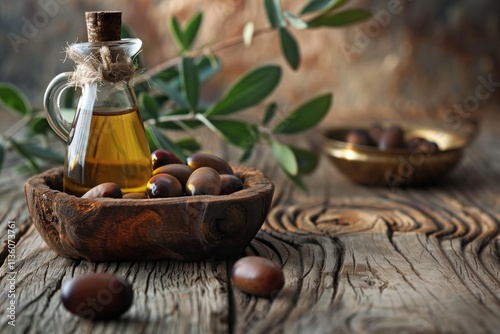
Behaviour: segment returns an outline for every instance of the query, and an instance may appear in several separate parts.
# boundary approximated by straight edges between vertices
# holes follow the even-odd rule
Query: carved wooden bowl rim
[[[273,184],[264,173],[252,168],[232,165],[234,172],[243,180],[244,189],[229,195],[211,196],[186,196],[174,198],[154,199],[116,199],[106,198],[84,199],[62,192],[62,167],[54,168],[26,180],[25,190],[28,207],[36,228],[49,247],[64,256],[71,258],[82,258],[93,261],[169,259],[182,260],[198,260],[211,257],[222,257],[233,256],[251,241],[262,225],[270,209],[274,188]],[[120,236],[120,231],[113,220],[125,221],[123,229],[131,230],[130,237],[135,242],[130,247],[136,247],[137,253],[127,251],[128,236]],[[105,239],[99,236],[93,236],[91,230],[100,228],[108,226],[113,233],[109,233],[111,239],[96,241],[91,239]],[[147,219],[151,222],[151,231],[148,231]],[[150,216],[141,222],[143,213]],[[110,214],[119,215],[119,218],[109,217]],[[200,225],[195,228],[192,226],[194,221]],[[88,222],[89,232],[84,228]],[[137,231],[138,235],[131,235]]]

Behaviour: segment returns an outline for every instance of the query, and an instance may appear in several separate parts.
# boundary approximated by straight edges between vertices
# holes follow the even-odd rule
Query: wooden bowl
[[[350,130],[368,127],[344,127],[330,128],[324,132],[323,150],[337,169],[353,182],[370,186],[386,186],[391,187],[422,186],[434,184],[441,180],[458,164],[462,157],[464,149],[471,140],[470,136],[462,133],[428,126],[419,126],[403,125],[406,139],[417,137],[421,137],[434,142],[438,145],[439,149],[431,153],[408,149],[396,149],[380,150],[376,147],[369,146],[355,145],[345,142],[346,135]]]
[[[212,196],[190,196],[161,199],[114,199],[108,198],[84,199],[62,192],[62,168],[54,168],[31,178],[24,184],[28,208],[36,228],[49,247],[59,254],[70,258],[94,261],[137,260],[153,260],[164,259],[194,261],[214,257],[221,258],[234,256],[244,249],[258,232],[269,211],[274,190],[274,186],[262,172],[248,168],[233,166],[235,172],[243,181],[245,188],[230,195]]]

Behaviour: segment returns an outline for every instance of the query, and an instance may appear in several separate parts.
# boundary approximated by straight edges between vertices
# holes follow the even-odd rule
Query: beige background
[[[423,114],[440,117],[455,104],[469,103],[472,109],[496,108],[500,100],[500,87],[495,87],[491,95],[474,100],[480,77],[500,83],[500,20],[500,2],[493,0],[430,1],[392,0],[355,0],[350,5],[372,9],[375,19],[354,26],[332,30],[322,29],[292,32],[299,39],[303,61],[297,73],[285,68],[282,84],[273,96],[285,110],[317,94],[330,91],[335,93],[334,108],[329,117],[347,116],[351,113],[373,111],[375,117],[383,110],[389,110],[405,118]],[[205,17],[198,45],[202,45],[240,34],[246,22],[254,21],[257,28],[267,26],[261,1],[225,0],[193,0],[181,1],[167,0],[109,1],[86,0],[52,0],[30,1],[2,0],[0,15],[0,80],[14,83],[22,88],[35,106],[40,106],[44,90],[51,78],[60,72],[72,69],[71,61],[63,63],[64,55],[62,51],[66,44],[86,39],[83,12],[87,10],[120,10],[124,12],[123,19],[143,41],[143,57],[148,68],[177,55],[169,33],[168,18],[174,14],[184,21],[196,10],[203,10]],[[219,53],[225,63],[223,71],[205,86],[204,97],[208,99],[216,98],[230,82],[250,68],[265,63],[283,63],[275,34],[271,33],[255,39],[252,47],[237,46]],[[307,1],[283,0],[282,8],[297,13]],[[21,36],[26,39],[17,44],[9,40],[9,33]],[[35,30],[23,33],[26,21],[39,26]]]

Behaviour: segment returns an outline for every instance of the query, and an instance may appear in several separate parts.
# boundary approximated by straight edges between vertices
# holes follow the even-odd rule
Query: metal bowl
[[[462,158],[464,149],[472,139],[470,135],[454,131],[428,126],[421,126],[401,125],[405,132],[405,139],[421,137],[434,142],[438,145],[439,149],[432,152],[423,152],[416,149],[397,149],[381,150],[376,147],[369,146],[355,145],[345,142],[346,135],[352,129],[368,129],[368,127],[355,127],[347,126],[327,129],[324,133],[323,149],[337,169],[349,179],[356,183],[372,186],[402,187],[431,185],[437,183],[449,174]]]

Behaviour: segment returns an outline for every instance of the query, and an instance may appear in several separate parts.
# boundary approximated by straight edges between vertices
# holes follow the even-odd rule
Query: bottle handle
[[[68,140],[72,124],[64,119],[60,110],[60,101],[62,92],[69,87],[68,80],[73,73],[74,72],[65,72],[58,75],[49,83],[44,96],[44,105],[47,121],[56,134],[60,136],[66,143]]]

